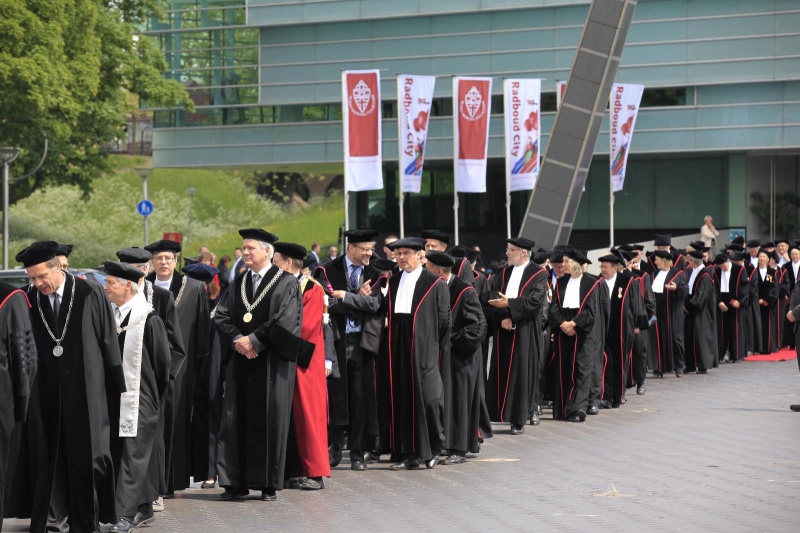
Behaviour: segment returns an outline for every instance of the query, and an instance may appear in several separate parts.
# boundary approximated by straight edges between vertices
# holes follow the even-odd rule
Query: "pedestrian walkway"
[[[227,503],[212,501],[218,490],[200,490],[199,484],[166,502],[167,510],[159,514],[153,527],[140,530],[152,533],[252,531],[471,531],[658,531],[791,532],[800,528],[800,414],[789,411],[789,404],[800,403],[800,376],[796,361],[727,364],[706,374],[647,380],[647,395],[639,396],[630,390],[628,405],[591,417],[583,424],[552,421],[547,411],[539,427],[526,426],[524,435],[511,436],[506,425],[495,425],[496,437],[486,441],[479,457],[459,466],[438,466],[433,470],[395,472],[388,470],[389,462],[370,465],[368,472],[352,472],[346,460],[334,471],[324,490],[315,492],[280,491],[278,503],[255,500]],[[27,521],[10,520],[3,531],[27,531]]]

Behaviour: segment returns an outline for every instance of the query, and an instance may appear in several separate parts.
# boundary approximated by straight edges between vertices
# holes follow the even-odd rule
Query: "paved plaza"
[[[390,472],[388,461],[370,465],[368,472],[351,472],[347,459],[334,471],[324,490],[315,492],[281,491],[277,502],[262,502],[256,499],[225,503],[212,500],[220,490],[201,490],[197,484],[166,502],[167,510],[158,514],[154,526],[138,530],[149,533],[251,531],[607,531],[651,531],[800,532],[800,414],[789,411],[790,403],[800,403],[800,377],[796,360],[781,362],[751,362],[724,365],[708,374],[648,380],[646,396],[629,395],[629,404],[587,419],[583,424],[552,421],[547,410],[540,427],[527,426],[523,436],[510,436],[507,425],[495,425],[495,437],[486,441],[479,457],[457,466],[438,466],[433,470]],[[27,531],[27,521],[9,520],[2,531]]]

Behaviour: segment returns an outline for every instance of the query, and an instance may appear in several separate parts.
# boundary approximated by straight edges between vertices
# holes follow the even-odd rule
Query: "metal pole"
[[[613,183],[611,187],[610,200],[610,248],[614,248],[614,209],[615,197],[613,191]]]
[[[404,238],[404,197],[405,193],[402,192],[402,183],[401,185],[401,189],[399,197],[399,206],[400,228],[400,239]]]
[[[9,267],[8,253],[9,243],[9,218],[8,214],[9,208],[9,163],[4,161],[3,180],[3,267],[6,271]]]
[[[770,158],[770,240],[774,242],[776,233],[776,215],[775,211],[776,205],[776,184],[775,161],[774,156]]]
[[[345,188],[344,197],[345,219],[345,231],[349,231],[349,192]]]
[[[144,246],[147,246],[149,244],[149,240],[148,221],[149,215],[144,215]],[[143,200],[147,201],[148,199],[147,180],[147,176],[143,176]]]
[[[454,234],[455,240],[454,244],[457,245],[459,244],[459,201],[457,189],[455,187],[455,180],[454,183],[454,202],[453,206],[454,212]]]

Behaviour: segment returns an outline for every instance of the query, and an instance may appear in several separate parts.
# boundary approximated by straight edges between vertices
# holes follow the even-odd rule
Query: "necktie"
[[[254,272],[252,275],[253,287],[253,293],[255,294],[256,291],[260,281],[260,275]]]
[[[350,285],[351,289],[358,289],[358,267],[355,265],[350,265],[351,272],[349,277]]]
[[[59,296],[57,292],[54,295],[53,307],[53,311],[56,319],[57,319],[59,314],[60,308]]]
[[[116,322],[118,326],[121,324],[122,320],[121,312],[120,308],[115,306],[114,308],[115,318]]]

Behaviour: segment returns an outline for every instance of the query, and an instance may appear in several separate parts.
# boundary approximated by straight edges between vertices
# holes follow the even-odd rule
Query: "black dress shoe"
[[[790,410],[794,411],[795,412],[800,412],[800,404],[792,404],[794,405],[790,405]]]
[[[285,481],[284,485],[284,489],[299,489],[302,482],[305,478],[298,477],[294,477]]]
[[[277,494],[275,489],[267,489],[262,491],[260,499],[263,501],[277,501]]]
[[[443,465],[452,465],[464,463],[466,459],[464,454],[458,453],[453,453],[444,460]]]
[[[203,481],[201,485],[201,489],[212,489],[216,487],[216,479],[208,479],[210,480]]]
[[[227,501],[236,500],[240,499],[249,494],[249,490],[247,489],[226,488],[223,493],[216,495],[214,499],[221,501]]]
[[[418,458],[408,458],[402,460],[397,463],[391,465],[389,468],[393,470],[408,470],[418,468],[420,464]]]
[[[127,533],[133,530],[133,520],[128,517],[120,517],[118,522],[109,528],[109,533]]]
[[[363,461],[366,463],[379,462],[380,456],[380,454],[374,451],[365,451],[363,454]]]
[[[135,528],[146,525],[151,524],[154,520],[154,513],[151,506],[149,507],[143,507],[141,505],[133,520],[132,525]]]
[[[696,369],[696,374],[707,374],[708,372],[708,370],[706,369],[698,369],[697,371]]]
[[[593,405],[589,407],[587,413],[589,415],[597,415],[599,412],[599,407],[595,405]]]
[[[611,409],[613,406],[611,402],[606,400],[601,400],[597,406],[601,409]]]
[[[336,449],[331,446],[329,449],[329,463],[331,468],[337,467],[341,463],[342,459],[342,449]]]
[[[543,413],[542,405],[538,405],[536,409],[537,412],[540,417]]]
[[[520,425],[516,425],[512,424],[511,427],[510,433],[513,435],[517,435],[525,433],[524,432],[524,426]]]
[[[362,471],[367,470],[367,466],[365,462],[361,459],[355,458],[356,459],[351,459],[351,470],[358,471]]]
[[[645,385],[640,385],[642,386],[638,386],[636,391],[637,395],[643,395],[646,393],[646,389]]]
[[[683,371],[679,370],[678,370],[674,373],[676,373],[676,377],[682,377],[684,373]]]
[[[298,487],[302,490],[319,490],[324,488],[324,482],[322,477],[318,477],[314,478],[302,478],[303,480]]]
[[[435,453],[432,458],[426,461],[425,464],[427,469],[432,469],[437,465],[439,464],[441,457],[440,453]]]
[[[568,422],[584,422],[586,418],[586,412],[582,410],[578,410],[570,416],[567,419]]]
[[[536,426],[540,424],[540,415],[537,410],[534,410],[530,419],[530,424]]]

